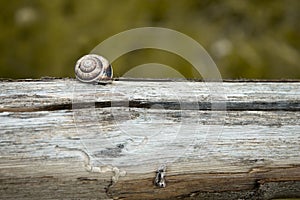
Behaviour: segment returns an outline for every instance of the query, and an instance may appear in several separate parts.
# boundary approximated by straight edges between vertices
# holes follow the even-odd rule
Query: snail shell
[[[87,83],[98,82],[105,82],[112,79],[113,74],[113,70],[108,60],[101,56],[94,54],[89,54],[80,58],[77,62],[75,66],[75,73],[76,77],[79,81]]]

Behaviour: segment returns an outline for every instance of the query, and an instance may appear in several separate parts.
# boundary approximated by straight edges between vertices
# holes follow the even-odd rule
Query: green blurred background
[[[188,35],[200,43],[208,52],[217,64],[223,78],[264,78],[273,79],[300,78],[300,22],[300,0],[294,0],[222,0],[216,1],[194,0],[89,0],[1,0],[0,29],[0,78],[38,78],[44,76],[67,77],[74,77],[74,66],[77,59],[83,55],[89,53],[94,47],[107,38],[120,32],[133,28],[151,26],[170,28]],[[115,76],[122,76],[131,68],[138,65],[154,62],[170,66],[188,78],[192,78],[191,67],[185,60],[165,51],[148,49],[135,51],[122,56],[113,63]]]

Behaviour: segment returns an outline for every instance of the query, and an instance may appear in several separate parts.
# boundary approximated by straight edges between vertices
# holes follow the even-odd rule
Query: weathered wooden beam
[[[47,79],[49,80],[0,81],[0,199],[37,199],[103,199],[107,198],[120,199],[166,199],[170,198],[193,199],[203,198],[212,199],[266,199],[286,197],[300,197],[300,82],[209,82],[159,81],[151,80],[145,81],[119,80],[107,85],[94,85],[80,83],[72,79]],[[166,188],[160,188],[154,185],[155,172],[161,164],[166,164]]]

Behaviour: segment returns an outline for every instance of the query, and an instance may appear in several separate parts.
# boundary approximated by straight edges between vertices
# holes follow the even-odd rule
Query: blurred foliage
[[[300,14],[300,0],[252,0],[246,1],[232,0],[217,0],[213,1],[203,0],[103,0],[11,0],[7,1],[1,0],[0,5],[2,9],[0,16],[0,77],[21,78],[38,78],[42,76],[74,77],[74,64],[79,57],[90,52],[100,42],[113,35],[132,28],[151,26],[170,28],[186,34],[199,42],[209,53],[217,64],[223,78],[300,78],[300,58],[299,54],[300,44],[300,28],[299,24]],[[191,66],[186,61],[171,53],[158,50],[141,50],[125,54],[113,63],[115,76],[121,76],[133,67],[142,64],[153,62],[171,66],[187,77],[191,76]]]

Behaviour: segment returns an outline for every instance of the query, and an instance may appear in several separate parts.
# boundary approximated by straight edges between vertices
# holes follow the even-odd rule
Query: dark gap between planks
[[[87,102],[64,104],[49,105],[45,106],[22,108],[0,108],[0,112],[24,112],[47,111],[64,110],[81,109],[92,108],[123,107],[137,108],[154,109],[179,110],[189,110],[222,111],[289,111],[293,112],[300,111],[300,102],[296,101],[286,102],[287,101],[265,102],[218,102],[214,103],[210,102],[160,102],[141,101],[134,100],[130,101],[118,101],[91,102]]]

